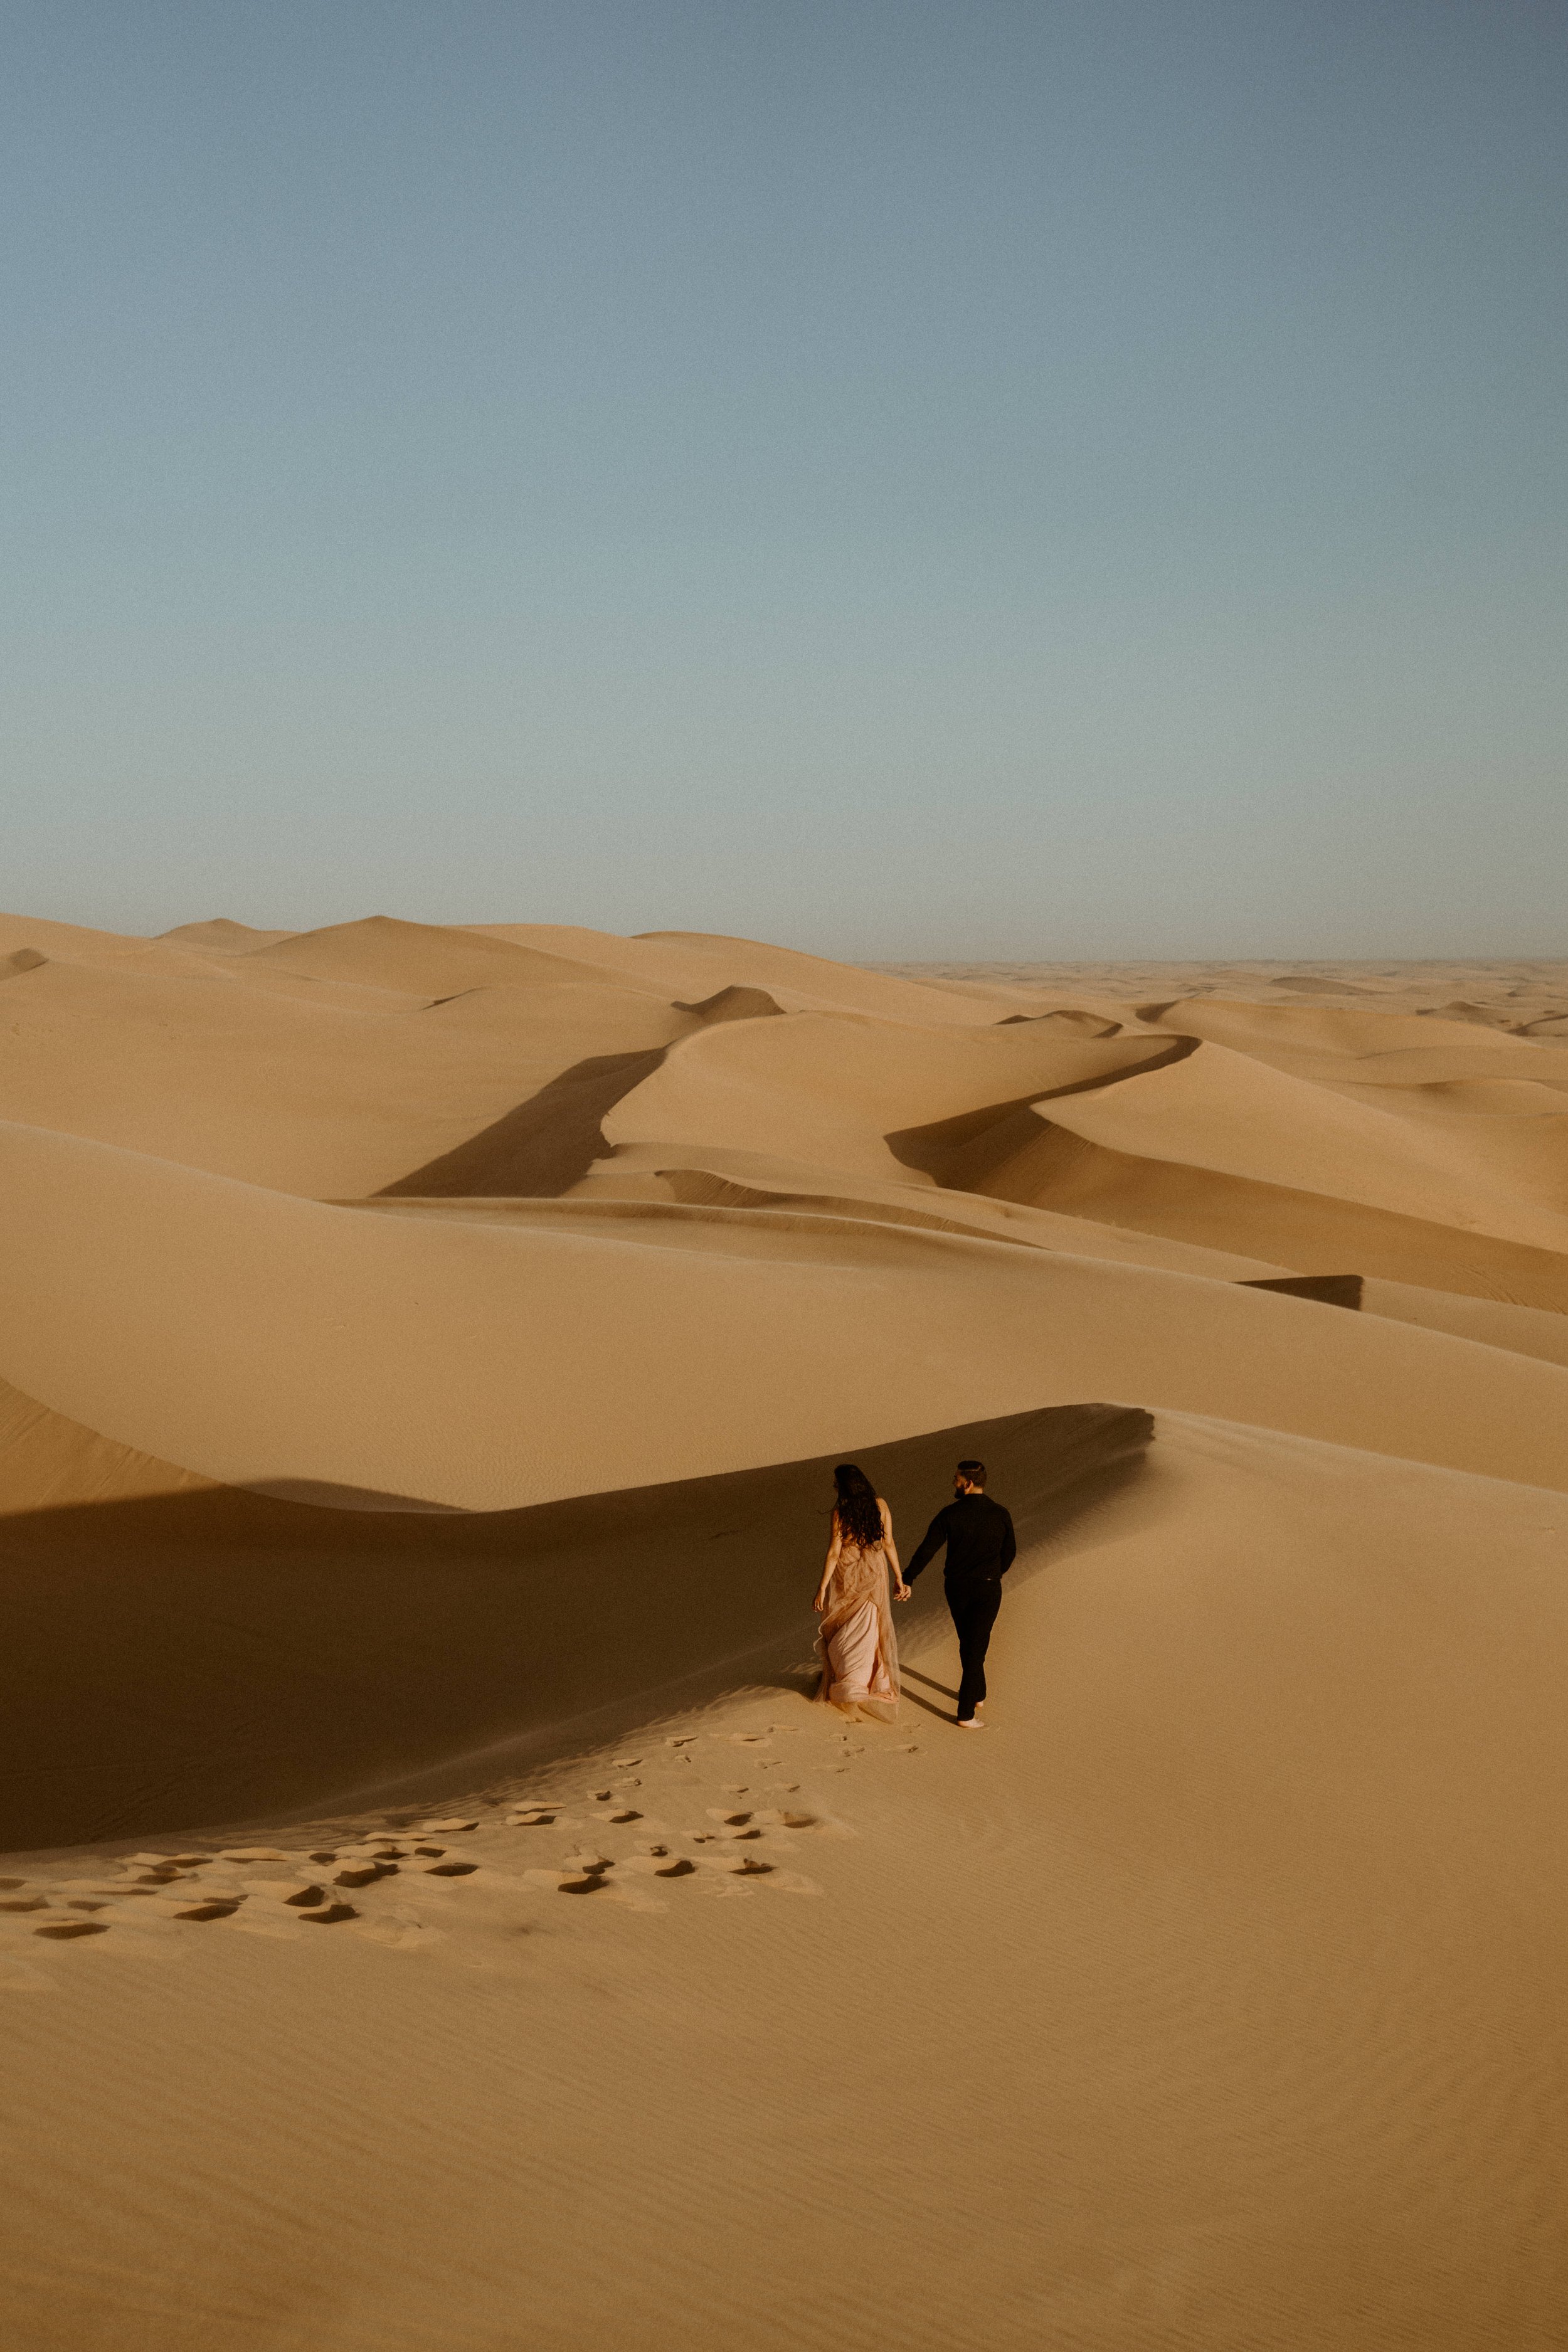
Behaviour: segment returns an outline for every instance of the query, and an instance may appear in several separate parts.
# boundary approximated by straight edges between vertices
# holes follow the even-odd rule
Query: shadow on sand
[[[595,1724],[639,1720],[737,1688],[799,1678],[813,1637],[809,1599],[826,1537],[833,1456],[492,1514],[398,1510],[395,1497],[357,1497],[358,1508],[229,1488],[20,1513],[0,1521],[0,1848],[36,1848],[276,1816],[451,1769],[500,1747],[528,1760],[581,1744]],[[946,1496],[956,1456],[982,1453],[1034,1556],[1136,1469],[1153,1429],[1149,1414],[1127,1407],[1089,1404],[1037,1411],[859,1449],[858,1457],[891,1502],[901,1533],[917,1534]],[[931,1577],[900,1622],[911,1647],[943,1601]]]

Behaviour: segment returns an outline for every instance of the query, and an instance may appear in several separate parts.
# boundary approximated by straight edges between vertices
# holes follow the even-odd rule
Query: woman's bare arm
[[[819,1613],[824,1610],[829,1582],[842,1549],[842,1538],[836,1512],[832,1525],[831,1539],[818,1588],[813,1602],[814,1611]]]
[[[883,1548],[889,1559],[892,1571],[896,1594],[899,1599],[909,1599],[910,1588],[904,1580],[894,1536],[890,1512],[884,1499],[878,1497],[883,1533]]]

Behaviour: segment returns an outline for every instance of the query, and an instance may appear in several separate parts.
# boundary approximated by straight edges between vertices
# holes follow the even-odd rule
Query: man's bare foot
[[[976,1731],[986,1727],[983,1722],[974,1717],[966,1718],[955,1717],[955,1722],[958,1727],[973,1731]]]

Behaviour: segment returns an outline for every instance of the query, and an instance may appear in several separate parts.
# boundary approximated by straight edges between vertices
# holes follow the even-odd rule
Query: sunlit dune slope
[[[1373,1278],[1364,1283],[1362,1301],[1365,1310],[1397,1320],[1405,1320],[1552,1362],[1568,1365],[1568,1316],[1536,1307]]]
[[[687,1000],[708,995],[723,985],[742,984],[766,991],[788,1009],[853,1012],[893,1021],[966,1026],[1041,1009],[1029,992],[1003,985],[977,988],[963,982],[919,982],[843,964],[758,942],[708,934],[660,932],[626,939],[575,927],[540,925],[473,926],[479,935],[551,953],[572,956],[636,978]]]
[[[113,965],[142,972],[202,973],[216,970],[214,960],[177,936],[150,939],[118,934],[56,921],[0,913],[0,956],[9,956],[19,949],[28,949],[50,961]]]
[[[217,954],[242,954],[282,941],[297,935],[290,930],[258,929],[223,917],[175,926],[161,936],[164,939],[182,942],[196,949]]]
[[[1568,1168],[1568,1098],[1542,1089],[1552,1109],[1547,1115],[1408,1119],[1397,1106],[1373,1105],[1288,1076],[1224,1047],[1205,1045],[1175,1065],[1142,1076],[1136,1084],[1048,1105],[1043,1113],[1050,1124],[1101,1148],[1152,1160],[1166,1160],[1251,1181],[1280,1185],[1538,1248],[1568,1250],[1563,1171]]]
[[[642,1245],[595,1218],[549,1230],[324,1207],[97,1145],[12,1126],[0,1130],[0,1177],[10,1210],[0,1247],[0,1376],[54,1409],[139,1449],[227,1483],[300,1478],[488,1509],[890,1440],[913,1429],[1083,1399],[1171,1405],[1533,1482],[1568,1481],[1561,1438],[1568,1376],[1558,1367],[1414,1327],[1182,1275],[884,1224],[803,1219],[782,1234],[735,1220],[725,1250]]]
[[[471,989],[611,977],[582,958],[563,957],[500,938],[376,917],[288,937],[255,951],[255,963],[313,979],[349,980],[435,998]],[[657,995],[662,992],[630,971],[615,973],[617,984]]]
[[[1174,1138],[1172,1157],[1115,1150],[1074,1131],[1068,1118],[1046,1116],[1052,1106],[1014,1113],[947,1163],[948,1181],[973,1191],[1201,1246],[1245,1252],[1304,1272],[1355,1270],[1395,1281],[1568,1312],[1568,1259],[1560,1249],[1509,1240],[1436,1219],[1399,1213],[1324,1191],[1253,1179],[1183,1160]],[[1510,1221],[1510,1192],[1500,1182],[1493,1223]],[[1358,1190],[1371,1187],[1359,1170],[1347,1180]]]
[[[704,1032],[688,1040],[607,1114],[603,1132],[610,1145],[727,1146],[841,1167],[860,1175],[919,1181],[938,1145],[923,1130],[1032,1098],[1096,1086],[1169,1058],[1181,1048],[1142,1035],[1092,1041],[1022,1024],[972,1030],[920,1028],[833,1015],[805,1014]]]
[[[1352,1008],[1238,1002],[1213,997],[1183,999],[1141,1008],[1144,1022],[1242,1051],[1287,1068],[1400,1084],[1439,1074],[1525,1075],[1568,1088],[1568,1063],[1532,1049],[1531,1043],[1489,1028],[1428,1014]]]
[[[508,964],[498,983],[433,1003],[410,992],[321,982],[272,967],[237,980],[51,961],[0,982],[0,1111],[19,1121],[87,1136],[283,1191],[331,1198],[373,1192],[450,1151],[584,1061],[657,1049],[700,1024],[643,991],[554,973],[540,982],[520,956],[521,981]],[[595,1123],[585,1157],[600,1149]]]

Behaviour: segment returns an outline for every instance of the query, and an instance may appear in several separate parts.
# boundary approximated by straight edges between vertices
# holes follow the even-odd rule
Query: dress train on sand
[[[817,1697],[841,1706],[867,1706],[896,1707],[900,1695],[898,1655],[889,1603],[889,1568],[882,1545],[864,1549],[844,1545],[828,1582],[816,1647],[822,1668]]]

